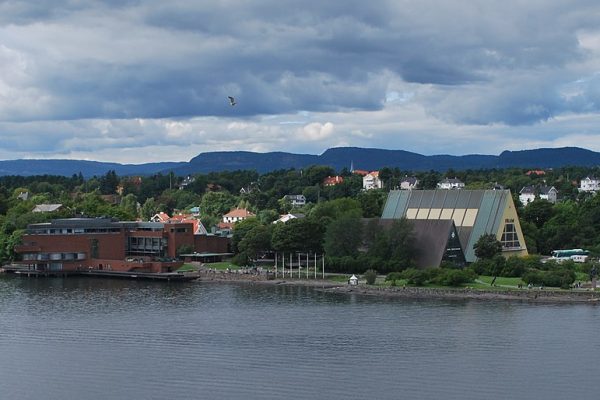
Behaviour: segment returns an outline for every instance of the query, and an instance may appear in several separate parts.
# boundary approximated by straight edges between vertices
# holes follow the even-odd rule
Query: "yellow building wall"
[[[496,235],[497,240],[500,241],[502,237],[504,231],[505,221],[508,219],[513,220],[517,234],[518,239],[521,246],[521,250],[503,250],[502,255],[507,258],[511,256],[527,256],[528,253],[525,241],[520,224],[520,223],[512,197],[509,197],[509,199],[503,213],[500,225],[498,231]]]

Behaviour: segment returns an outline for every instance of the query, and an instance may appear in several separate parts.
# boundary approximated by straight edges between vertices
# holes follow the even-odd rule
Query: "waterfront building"
[[[382,219],[391,219],[405,218],[412,220],[453,220],[465,257],[466,262],[472,262],[476,260],[473,247],[479,238],[485,234],[493,234],[502,244],[502,254],[507,257],[513,255],[523,256],[528,254],[525,242],[514,203],[509,190],[394,190],[389,193],[382,215]]]
[[[432,268],[439,267],[443,261],[450,262],[458,266],[464,266],[465,262],[465,257],[457,229],[452,219],[414,219],[409,222],[412,226],[412,231],[415,249],[417,250],[414,261],[417,268]],[[384,218],[380,219],[364,219],[363,224],[368,224],[372,221],[377,221],[377,224],[385,229],[389,229],[396,219]],[[368,249],[364,248],[361,250],[365,251]]]
[[[15,246],[15,252],[21,256],[22,260],[17,262],[37,271],[75,271],[83,269],[103,270],[125,272],[171,272],[183,263],[177,259],[177,251],[184,246],[197,252],[219,252],[224,253],[228,251],[228,239],[220,236],[194,234],[194,224],[187,222],[162,223],[158,222],[124,222],[106,218],[70,218],[68,219],[56,219],[46,223],[30,224],[19,245]]]

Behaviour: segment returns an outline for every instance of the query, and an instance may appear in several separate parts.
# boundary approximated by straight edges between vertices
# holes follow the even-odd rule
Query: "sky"
[[[279,151],[317,155],[332,147],[350,146],[405,150],[423,154],[499,154],[505,150],[576,146],[600,152],[600,5],[597,1],[557,0],[455,0],[451,1],[355,0],[334,1],[240,0],[55,0],[39,1],[0,0],[0,159],[37,158],[81,159],[135,164],[162,161],[187,161],[202,152],[243,150],[260,152]],[[236,98],[236,106],[229,105],[228,95]]]

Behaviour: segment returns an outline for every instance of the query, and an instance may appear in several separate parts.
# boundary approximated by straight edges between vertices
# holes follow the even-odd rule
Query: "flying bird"
[[[228,96],[229,102],[231,106],[235,106],[236,104],[235,98],[231,96]]]

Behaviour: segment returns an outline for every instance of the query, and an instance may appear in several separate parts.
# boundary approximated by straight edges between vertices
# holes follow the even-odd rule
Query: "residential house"
[[[368,173],[369,175],[369,171],[363,170],[353,170],[352,173],[358,175],[363,176],[363,177],[367,175]]]
[[[208,232],[200,220],[196,218],[191,214],[179,213],[169,218],[166,222],[175,224],[176,223],[183,223],[192,224],[194,234],[208,234]]]
[[[403,190],[410,190],[414,189],[418,186],[419,182],[417,178],[413,176],[411,177],[405,176],[400,182],[400,189]]]
[[[521,203],[525,206],[534,201],[537,196],[541,199],[546,200],[552,203],[556,203],[558,193],[557,189],[552,186],[542,186],[538,187],[532,186],[524,186],[519,193],[519,199]]]
[[[332,186],[343,183],[344,180],[342,176],[329,176],[324,179],[323,184],[325,186]]]
[[[306,205],[306,199],[304,195],[300,194],[298,195],[285,195],[283,199],[285,200],[283,201],[289,202],[292,206],[293,207],[300,207]]]
[[[52,212],[60,210],[62,208],[62,204],[38,204],[40,205],[36,205],[32,211],[33,212],[35,213]]]
[[[17,195],[17,199],[25,201],[27,201],[29,197],[29,192],[27,191],[23,191],[25,192],[20,192],[18,196]]]
[[[519,195],[519,199],[522,205],[525,206],[531,202],[535,200],[536,194],[535,187],[533,186],[525,186],[520,190]]]
[[[161,222],[163,223],[168,221],[171,217],[167,214],[163,212],[159,212],[150,218],[150,221],[153,222]]]
[[[592,176],[588,176],[581,180],[579,190],[581,192],[596,192],[600,190],[600,179],[597,178]]]
[[[530,170],[526,172],[526,175],[529,176],[534,175],[538,176],[542,176],[546,174],[545,171],[541,170]]]
[[[242,221],[250,217],[254,217],[255,214],[244,208],[244,209],[237,208],[232,210],[227,214],[223,215],[222,220],[217,226],[221,229],[232,229],[235,223]]]
[[[285,223],[293,219],[305,218],[305,214],[298,214],[300,213],[294,214],[288,213],[280,216],[280,218],[275,221],[273,221],[273,224],[281,223]]]
[[[450,190],[453,189],[462,189],[466,186],[465,185],[461,180],[455,177],[456,178],[446,178],[437,184],[438,189]]]
[[[364,178],[363,179],[363,190],[379,189],[383,188],[383,183],[379,177],[379,171],[373,171],[362,177]]]
[[[195,181],[195,178],[190,175],[189,175],[185,177],[179,185],[179,190],[183,190],[184,189],[189,185]]]
[[[540,199],[543,199],[548,201],[554,204],[555,203],[557,202],[557,197],[558,191],[555,187],[551,186],[541,186],[539,189],[539,193]]]

